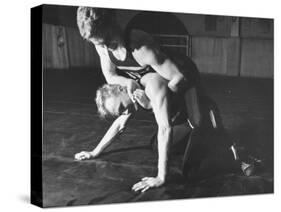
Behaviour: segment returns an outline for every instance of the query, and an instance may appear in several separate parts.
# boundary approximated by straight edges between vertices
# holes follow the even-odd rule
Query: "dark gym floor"
[[[199,180],[193,181],[187,181],[182,178],[180,169],[181,155],[174,156],[171,161],[169,179],[165,186],[142,193],[131,192],[131,186],[145,176],[152,176],[156,174],[157,155],[151,149],[149,143],[151,136],[156,129],[152,113],[142,111],[134,117],[124,135],[119,137],[99,158],[86,161],[74,161],[74,154],[84,150],[92,150],[97,144],[110,125],[110,120],[100,120],[97,114],[94,100],[96,88],[102,84],[103,78],[91,71],[84,71],[71,70],[64,71],[44,70],[44,102],[43,113],[44,117],[43,148],[43,198],[45,207],[113,203],[190,198],[226,196],[235,195],[273,193],[273,79],[256,79],[218,76],[202,76],[202,82],[208,93],[218,105],[223,123],[229,135],[226,139],[237,142],[245,147],[250,155],[257,157],[263,161],[262,166],[254,176],[247,177],[236,170],[225,170],[221,167],[209,167],[208,160],[204,165],[210,168],[201,174]],[[214,166],[220,166],[222,159]]]

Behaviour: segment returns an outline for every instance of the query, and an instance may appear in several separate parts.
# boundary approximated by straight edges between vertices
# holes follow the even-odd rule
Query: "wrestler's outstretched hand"
[[[94,152],[83,151],[82,152],[75,154],[74,158],[76,159],[74,160],[80,160],[78,161],[85,160],[92,158],[95,158],[96,156],[96,155],[92,153]]]
[[[158,177],[143,177],[141,181],[135,184],[132,188],[132,190],[137,191],[145,192],[147,190],[151,188],[158,187],[162,186],[164,184],[164,180],[163,180]]]

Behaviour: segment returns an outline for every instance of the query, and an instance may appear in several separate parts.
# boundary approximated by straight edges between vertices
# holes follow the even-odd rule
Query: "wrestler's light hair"
[[[126,87],[120,86],[122,85],[110,84],[105,84],[97,90],[96,95],[96,99],[95,99],[98,110],[98,112],[101,118],[104,118],[109,116],[114,117],[121,115],[118,112],[110,111],[105,107],[105,103],[107,99],[112,98],[118,98],[123,92],[127,93]]]
[[[77,24],[81,35],[84,39],[88,40],[93,37],[106,39],[104,38],[108,37],[112,30],[114,30],[116,24],[115,19],[115,11],[112,9],[99,8],[85,7],[82,6],[77,9]]]

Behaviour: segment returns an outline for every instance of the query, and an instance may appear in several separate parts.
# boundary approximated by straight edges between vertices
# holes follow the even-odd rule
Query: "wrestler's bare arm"
[[[134,48],[133,55],[136,60],[140,65],[145,66],[149,65],[163,77],[169,81],[168,86],[172,91],[176,92],[181,84],[184,83],[184,77],[174,62],[164,54],[162,53],[160,49],[155,43],[150,35],[144,32],[138,30],[134,30],[131,34],[131,39],[133,39],[136,44]]]
[[[159,61],[158,57],[159,57],[153,49],[146,46],[143,46],[139,49],[134,51],[133,54],[137,61],[142,65],[148,65],[150,66],[156,71],[164,78],[168,80],[168,86],[172,91],[176,92],[178,89],[180,85],[180,83],[183,83],[185,79],[183,75],[178,68],[174,62],[168,58],[166,58],[161,64]]]
[[[172,132],[172,128],[170,122],[168,108],[168,91],[167,84],[163,83],[154,83],[156,82],[160,82],[153,79],[153,83],[147,83],[145,91],[147,96],[151,99],[151,103],[153,110],[158,126],[158,168],[158,173],[156,177],[145,177],[139,182],[134,185],[132,189],[135,191],[141,190],[143,192],[150,188],[154,187],[158,187],[164,184],[166,180],[167,171],[168,153],[169,145],[171,140]],[[158,74],[158,78],[160,77]]]
[[[160,86],[162,87],[157,87],[153,90],[150,91],[152,92],[147,92],[148,97],[151,99],[151,103],[158,127],[158,152],[159,156],[158,161],[158,177],[165,181],[167,172],[168,150],[168,146],[170,142],[171,138],[172,130],[169,118],[168,106],[168,102],[167,87],[163,85]]]
[[[128,93],[132,99],[132,94],[134,90],[135,90],[140,87],[139,86],[134,80],[121,76],[119,76],[116,72],[116,67],[111,61],[109,57],[107,49],[99,45],[95,45],[95,47],[99,55],[101,64],[101,68],[107,82],[107,83],[112,84],[119,84],[119,85],[127,87],[128,91]]]
[[[125,115],[120,115],[112,124],[102,139],[93,151],[83,151],[74,155],[76,160],[81,160],[93,158],[99,156],[102,151],[111,144],[115,137],[120,134],[125,130],[126,126],[127,123],[131,116],[131,114],[123,114]]]

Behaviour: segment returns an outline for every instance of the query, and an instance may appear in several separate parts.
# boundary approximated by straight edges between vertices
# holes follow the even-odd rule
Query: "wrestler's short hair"
[[[98,8],[86,7],[82,7],[82,6],[77,9],[77,24],[81,35],[84,39],[88,40],[93,37],[106,39],[111,33],[112,35],[112,30],[114,30],[117,24],[116,25],[115,16],[115,11],[112,9]]]
[[[114,98],[118,98],[121,94],[125,92],[127,93],[127,91],[126,87],[120,85],[114,84],[105,84],[97,90],[96,95],[96,99],[95,99],[98,111],[99,114],[101,118],[104,118],[109,116],[114,117],[118,116],[121,114],[117,114],[112,111],[110,111],[105,107],[105,103],[107,99],[114,97]]]

